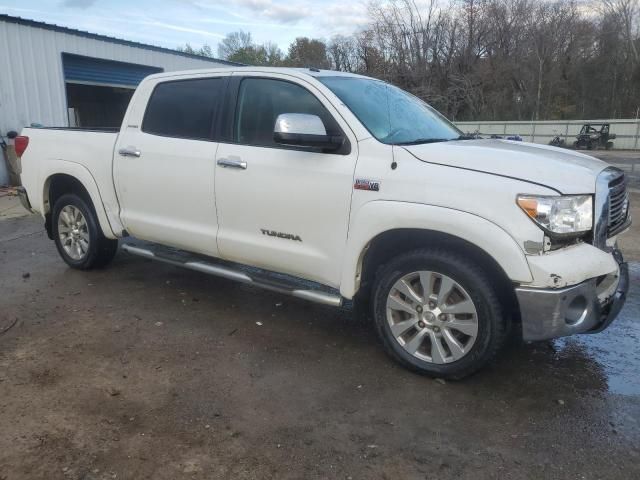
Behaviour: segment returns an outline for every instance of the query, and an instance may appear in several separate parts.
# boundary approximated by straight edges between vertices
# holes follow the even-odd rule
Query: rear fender
[[[51,212],[53,205],[49,205],[49,189],[52,177],[57,174],[69,175],[79,181],[84,187],[88,193],[92,202],[97,215],[99,224],[105,237],[112,239],[118,238],[117,237],[112,226],[114,221],[117,222],[116,231],[123,231],[116,216],[109,215],[102,201],[100,193],[96,182],[88,169],[82,165],[77,163],[64,160],[50,160],[46,162],[41,178],[43,178],[43,191],[40,200],[40,205],[34,205],[35,209],[41,212],[43,216]]]

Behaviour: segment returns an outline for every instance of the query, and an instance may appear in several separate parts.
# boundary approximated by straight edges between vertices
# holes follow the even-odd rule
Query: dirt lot
[[[0,419],[0,479],[162,479],[195,478],[261,479],[265,478],[510,479],[631,479],[640,476],[640,263],[632,263],[632,292],[621,318],[605,333],[536,344],[509,347],[496,365],[463,382],[445,383],[411,374],[388,361],[368,325],[354,321],[349,314],[122,254],[107,270],[78,272],[64,266],[36,216],[8,218],[15,204],[0,203],[0,333]],[[640,194],[633,194],[635,228],[622,243],[630,259],[640,261]]]

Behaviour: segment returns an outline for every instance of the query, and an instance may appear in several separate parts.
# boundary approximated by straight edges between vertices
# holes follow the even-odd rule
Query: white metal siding
[[[484,122],[456,122],[457,127],[467,133],[479,132],[483,136],[489,136],[494,134],[502,136],[519,135],[526,141],[543,144],[547,144],[557,135],[564,139],[569,146],[576,140],[576,136],[584,124],[611,123],[610,132],[616,134],[616,139],[613,140],[615,149],[640,149],[640,120],[634,119],[606,119],[604,120],[595,120],[547,121],[529,122],[525,121],[497,122],[490,121]]]
[[[62,52],[163,68],[166,71],[208,68],[225,65],[205,60],[201,60],[132,46],[122,45],[106,41],[24,25],[0,21],[0,62],[0,134],[5,135],[8,130],[19,130],[24,126],[33,123],[38,123],[49,126],[67,126],[66,97],[62,66]]]

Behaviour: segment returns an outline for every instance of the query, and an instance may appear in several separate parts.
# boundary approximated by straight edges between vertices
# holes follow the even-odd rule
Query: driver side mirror
[[[276,143],[289,146],[309,148],[316,148],[329,151],[334,151],[340,148],[344,142],[343,136],[336,136],[328,135],[321,119],[317,115],[294,113],[285,113],[278,116],[275,123],[273,137]]]

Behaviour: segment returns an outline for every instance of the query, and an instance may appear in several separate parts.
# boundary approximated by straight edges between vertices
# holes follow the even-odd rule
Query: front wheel
[[[503,345],[506,334],[506,325],[501,304],[490,277],[475,263],[457,254],[444,250],[425,249],[411,252],[397,257],[383,267],[376,281],[373,296],[374,319],[377,331],[387,352],[402,365],[417,372],[437,377],[458,379],[474,373],[492,359]]]
[[[73,268],[85,270],[106,265],[111,261],[117,252],[118,244],[117,240],[107,239],[102,232],[93,209],[81,196],[72,193],[61,196],[55,203],[52,214],[52,230],[55,243],[60,255],[65,262]]]

